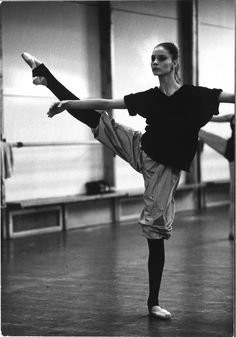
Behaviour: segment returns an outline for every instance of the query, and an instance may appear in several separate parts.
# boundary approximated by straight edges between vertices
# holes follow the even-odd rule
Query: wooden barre
[[[75,146],[94,145],[100,145],[102,144],[96,141],[88,141],[86,142],[22,142],[10,143],[11,146],[15,148],[30,147],[42,147],[59,146]]]

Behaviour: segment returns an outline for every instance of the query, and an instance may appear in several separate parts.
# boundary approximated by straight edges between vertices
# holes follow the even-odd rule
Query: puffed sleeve
[[[205,87],[196,87],[197,91],[196,100],[197,107],[202,126],[206,124],[213,116],[214,115],[218,115],[219,113],[219,96],[222,91],[222,89],[218,89],[214,88],[212,89]]]
[[[124,96],[124,100],[127,107],[128,111],[131,116],[139,115],[145,118],[149,117],[148,116],[149,107],[151,103],[153,93],[153,89],[149,89],[149,90],[143,92],[139,92],[134,94],[131,94]]]

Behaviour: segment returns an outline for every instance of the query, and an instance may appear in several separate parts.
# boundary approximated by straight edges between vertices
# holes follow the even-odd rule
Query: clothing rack
[[[68,141],[70,142],[18,142],[10,143],[10,144],[13,148],[32,147],[42,147],[59,146],[76,146],[95,145],[101,145],[100,143],[96,141],[92,141],[78,142]]]

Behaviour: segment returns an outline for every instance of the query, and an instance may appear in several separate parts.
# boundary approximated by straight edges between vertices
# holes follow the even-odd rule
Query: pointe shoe
[[[39,66],[39,65],[43,63],[41,62],[33,56],[30,54],[26,52],[25,52],[21,54],[21,55],[24,61],[29,65],[32,70]],[[34,77],[33,78],[33,83],[36,85],[43,85],[47,86],[47,81],[45,77],[41,76],[36,76]]]
[[[164,309],[163,309],[159,306],[153,306],[149,311],[149,312],[151,316],[156,318],[159,319],[170,319],[172,315],[171,314],[171,313]]]

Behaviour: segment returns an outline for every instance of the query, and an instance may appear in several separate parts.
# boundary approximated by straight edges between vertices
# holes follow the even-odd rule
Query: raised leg
[[[33,77],[33,83],[37,85],[38,84],[44,85],[60,100],[78,100],[79,98],[72,93],[66,88],[54,77],[46,66],[34,57],[27,53],[22,53],[22,57],[31,68]],[[95,128],[99,123],[100,117],[100,113],[95,110],[88,110],[68,109],[67,111],[74,117],[91,128]]]
[[[219,136],[212,133],[208,132],[204,130],[200,130],[199,134],[199,138],[210,147],[222,155],[226,154],[225,153],[226,146],[227,142],[227,140]]]

